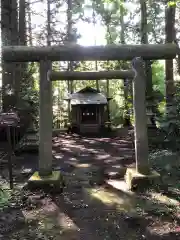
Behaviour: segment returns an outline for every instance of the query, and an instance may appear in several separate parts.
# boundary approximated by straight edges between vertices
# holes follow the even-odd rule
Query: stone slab
[[[58,190],[62,190],[65,185],[63,174],[59,170],[57,171],[52,171],[52,174],[47,176],[40,176],[39,172],[35,172],[29,179],[28,182],[28,186],[31,187],[38,188],[42,188],[49,189],[49,187],[58,191]]]
[[[147,175],[140,174],[142,173],[137,172],[136,168],[127,168],[125,176],[125,181],[128,187],[128,189],[133,190],[139,189],[143,189],[149,187],[150,185],[159,183],[161,177],[159,173],[153,170],[149,172],[151,173]]]

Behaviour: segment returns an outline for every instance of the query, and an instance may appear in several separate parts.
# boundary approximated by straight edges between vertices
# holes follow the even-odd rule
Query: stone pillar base
[[[28,187],[34,189],[40,189],[38,188],[45,190],[49,190],[49,189],[57,192],[62,190],[64,188],[65,184],[63,176],[61,172],[59,171],[52,171],[51,175],[43,176],[40,175],[39,172],[36,172],[29,178],[28,183]]]
[[[156,184],[160,182],[161,179],[160,174],[153,170],[148,175],[144,175],[137,172],[136,169],[137,168],[127,168],[125,176],[125,181],[127,185],[129,190],[141,190],[145,189],[152,184]]]

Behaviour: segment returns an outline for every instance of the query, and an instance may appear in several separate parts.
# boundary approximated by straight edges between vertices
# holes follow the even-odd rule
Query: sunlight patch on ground
[[[81,168],[86,168],[91,167],[91,164],[77,164],[76,167]]]
[[[79,145],[76,143],[77,144],[74,144],[70,145],[72,144],[67,144],[68,147],[72,147],[71,148],[76,150],[76,149],[80,150],[84,150],[87,148],[83,145]]]
[[[127,185],[125,181],[123,180],[107,180],[107,183],[114,188],[121,191],[126,192],[130,195],[134,195],[135,193],[129,190]]]
[[[59,153],[58,154],[54,154],[54,157],[57,159],[62,159],[63,157],[63,155]]]
[[[123,168],[122,167],[122,165],[112,165],[112,168],[119,169]]]
[[[87,150],[91,153],[99,153],[99,150],[97,149],[90,148]]]
[[[110,157],[112,157],[108,154],[104,155],[98,154],[100,155],[97,155],[96,159],[99,160],[105,160]]]
[[[152,198],[153,199],[161,203],[168,205],[179,206],[180,204],[180,202],[174,199],[168,197],[159,193],[152,193],[150,194]]]
[[[71,148],[70,150],[69,146],[68,148],[66,147],[62,147],[61,149],[62,151],[73,152]]]
[[[69,240],[74,239],[72,240],[80,239],[76,236],[80,230],[77,226],[69,216],[62,211],[61,210],[57,205],[47,200],[46,204],[40,209],[31,211],[25,212],[23,214],[26,220],[26,221],[30,222],[34,220],[38,220],[37,227],[38,230],[43,233],[43,232],[53,236],[54,236],[56,235],[60,237],[57,239],[64,239]]]
[[[75,240],[79,239],[78,236],[79,229],[69,217],[63,213],[62,213],[58,215],[59,220],[55,218],[50,217],[42,219],[39,221],[38,228],[41,232],[46,232],[50,235],[55,236],[59,236],[56,239],[68,240]],[[53,239],[55,239],[55,238],[53,236]]]
[[[77,158],[73,157],[71,157],[70,160],[73,161],[77,161]]]
[[[112,141],[111,138],[101,138],[97,139],[97,142],[108,142]]]
[[[63,144],[69,144],[67,145],[71,144],[73,147],[73,144],[76,144],[76,141],[75,140],[71,140],[67,139],[69,140],[63,140],[65,139],[61,140],[61,138],[59,142],[61,142]]]
[[[90,139],[84,139],[81,141],[86,142],[92,144],[96,144],[97,141]]]
[[[73,220],[68,217],[65,213],[61,212],[58,214],[58,220],[57,218],[59,226],[61,226],[65,231],[65,229],[69,229],[78,231],[80,230],[77,226],[73,221]]]
[[[125,212],[135,212],[134,204],[133,199],[122,193],[120,194],[112,193],[112,192],[102,188],[101,189],[97,189],[93,188],[91,189],[89,188],[85,190],[89,193],[90,196],[99,200],[103,203],[109,206],[113,206],[118,210]]]
[[[109,164],[114,162],[114,160],[112,159],[108,159],[104,161],[106,164]]]

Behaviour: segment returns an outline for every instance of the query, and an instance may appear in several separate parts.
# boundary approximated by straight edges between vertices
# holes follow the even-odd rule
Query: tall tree
[[[68,0],[67,3],[67,41],[70,43],[72,43],[74,39],[73,32],[73,20],[72,16],[73,10],[73,5],[72,0]],[[67,81],[68,85],[68,93],[72,93],[73,91],[73,81],[69,81],[69,80]],[[69,62],[68,63],[68,69],[69,71],[73,71],[73,62],[71,61]],[[70,120],[70,101],[68,101],[68,117]]]
[[[146,84],[146,93],[147,107],[151,114],[154,114],[150,112],[154,112],[153,111],[153,93],[152,76],[152,71],[151,62],[150,60],[146,60],[145,62],[145,66],[146,78],[147,79]],[[148,44],[148,24],[147,19],[148,15],[147,6],[147,1],[145,0],[140,0],[141,18],[141,43],[144,44]],[[152,123],[150,120],[149,122],[150,126]]]
[[[47,45],[50,46],[51,44],[52,37],[51,30],[51,1],[49,0],[47,0]]]
[[[26,45],[26,1],[24,0],[19,0],[19,45]]]
[[[167,5],[165,11],[165,30],[166,40],[165,38],[166,43],[172,43],[176,40],[175,25],[175,20],[176,4],[168,4],[169,1],[167,1]],[[165,61],[165,66],[166,84],[166,97],[167,105],[171,105],[173,100],[174,90],[174,83],[173,64],[173,60],[170,59]]]
[[[132,81],[127,79],[124,79],[124,103],[125,101],[124,108],[125,112],[124,117],[124,125],[130,125],[130,118],[128,102],[128,95],[133,93],[129,91],[131,89],[130,85],[132,84]],[[120,4],[120,24],[121,28],[120,35],[120,42],[121,44],[125,44],[125,34],[126,28],[124,19],[125,13],[125,9],[124,5],[126,1],[127,0],[122,0]],[[123,69],[129,68],[128,67],[128,63],[125,61],[124,60],[121,64]]]
[[[2,46],[14,45],[18,45],[18,27],[17,0],[2,0],[1,3],[1,30]],[[16,63],[8,63],[2,62],[2,70],[3,68],[2,77],[2,90],[3,110],[5,111],[11,106],[15,106],[17,101],[17,96],[18,88],[16,91],[16,80]]]
[[[94,29],[95,33],[96,34],[96,30],[95,32],[96,29],[96,14],[93,2],[92,4],[92,8],[93,12],[92,17]],[[99,82],[100,81],[96,80],[96,89],[99,90]],[[95,61],[95,69],[97,72],[98,68],[98,63],[99,62]],[[96,45],[96,36],[95,34],[94,36],[94,45]]]
[[[27,45],[26,27],[26,1],[24,0],[19,0],[19,20],[18,24],[19,28],[19,45]],[[17,69],[19,72],[18,71],[19,77],[19,81],[17,81],[17,88],[19,89],[18,91],[19,93],[22,89],[23,92],[25,88],[26,89],[28,85],[31,85],[28,80],[29,80],[27,76],[28,66],[28,64],[26,63],[21,63],[17,65]]]
[[[31,47],[33,45],[32,32],[32,20],[31,5],[30,0],[28,0],[27,5],[27,29],[28,35],[26,32],[26,34],[28,37],[28,43]]]

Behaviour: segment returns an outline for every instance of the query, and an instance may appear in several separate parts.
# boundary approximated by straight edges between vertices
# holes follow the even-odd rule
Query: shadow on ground
[[[78,228],[82,230],[82,240],[85,232],[88,239],[112,239],[178,239],[180,236],[178,229],[179,220],[177,212],[176,203],[168,204],[155,199],[148,193],[135,194],[117,189],[107,184],[98,188],[97,186],[92,187],[85,184],[84,186],[79,185],[79,181],[72,181],[70,180],[64,195],[59,197],[56,196],[54,200],[59,207],[70,217]]]
[[[179,220],[177,216],[176,206],[172,204],[167,205],[163,202],[157,201],[152,198],[151,194],[139,193],[137,194],[120,190],[107,183],[102,186],[92,186],[85,182],[80,180],[79,171],[77,177],[76,172],[66,176],[67,185],[62,195],[47,195],[43,193],[35,192],[24,192],[23,196],[27,198],[20,202],[24,203],[15,221],[18,222],[17,219],[22,219],[21,224],[14,229],[9,229],[8,234],[2,232],[1,235],[8,239],[41,239],[59,239],[69,240],[92,239],[99,240],[110,239],[117,240],[121,239],[124,240],[128,239],[133,240],[141,239],[158,240],[162,239],[169,240],[179,239],[180,235],[178,228]]]
[[[8,211],[16,216],[12,222],[21,223],[10,230],[0,232],[0,239],[45,239],[82,240],[86,239],[103,240],[107,239],[120,240],[137,240],[141,239],[158,240],[162,239],[166,240],[170,240],[180,239],[180,225],[179,193],[180,188],[178,185],[179,178],[177,169],[178,165],[178,157],[172,165],[172,157],[166,160],[164,151],[160,153],[161,159],[156,156],[151,161],[153,167],[160,171],[163,178],[163,184],[156,186],[147,192],[135,193],[127,191],[123,181],[117,180],[110,180],[104,176],[104,168],[116,171],[119,167],[132,165],[134,161],[134,152],[132,146],[131,138],[118,137],[110,138],[82,138],[78,136],[62,135],[54,139],[54,168],[61,168],[64,173],[66,181],[66,187],[63,194],[59,195],[48,195],[43,193],[35,192],[22,191],[19,196],[14,197],[20,200],[15,202],[16,211],[11,209]],[[37,155],[21,155],[15,162],[15,169],[16,181],[20,183],[25,182],[28,177],[37,167]],[[8,226],[14,225],[6,220],[7,213],[3,212],[0,216],[0,222]]]

